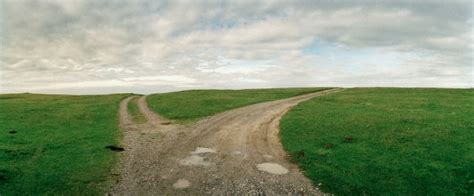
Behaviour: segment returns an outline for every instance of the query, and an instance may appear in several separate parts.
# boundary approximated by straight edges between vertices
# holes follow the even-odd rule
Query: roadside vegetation
[[[474,188],[474,89],[423,89],[363,88],[361,89],[351,89],[330,95],[318,97],[298,105],[285,115],[281,122],[281,139],[285,149],[291,154],[293,160],[299,164],[303,171],[322,191],[342,195],[473,195]]]
[[[114,153],[104,147],[116,144],[119,135],[118,128],[118,112],[119,102],[128,95],[77,96],[21,94],[0,95],[0,195],[31,195],[46,194],[50,195],[77,194],[85,195],[100,194],[103,182],[108,180],[115,158]]]
[[[133,97],[129,102],[127,106],[128,114],[131,116],[134,123],[141,124],[146,122],[146,118],[145,117],[140,111],[138,105],[138,101],[139,97]]]
[[[147,97],[147,102],[151,109],[168,119],[175,120],[180,123],[187,123],[196,121],[204,117],[208,116],[231,109],[247,105],[263,102],[286,98],[299,95],[323,90],[328,88],[281,88],[279,89],[257,89],[235,90],[193,90],[158,94],[154,94]]]

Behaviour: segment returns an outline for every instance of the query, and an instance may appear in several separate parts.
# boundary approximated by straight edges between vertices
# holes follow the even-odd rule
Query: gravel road
[[[251,105],[223,112],[204,119],[188,126],[173,124],[151,111],[146,104],[146,97],[140,97],[138,101],[140,111],[145,115],[148,123],[134,124],[127,112],[127,105],[131,97],[124,100],[120,105],[120,126],[123,133],[122,145],[126,149],[121,155],[121,163],[116,172],[118,176],[117,182],[111,190],[112,195],[215,195],[233,194],[282,195],[322,195],[299,170],[297,166],[289,162],[289,157],[283,149],[279,140],[278,132],[280,119],[291,107],[301,102],[315,97],[337,92],[344,89],[331,89],[325,91],[302,95],[285,99]]]

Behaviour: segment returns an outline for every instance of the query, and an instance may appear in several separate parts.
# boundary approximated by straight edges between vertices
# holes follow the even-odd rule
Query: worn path
[[[124,133],[123,144],[125,149],[119,170],[119,180],[112,190],[112,194],[127,195],[183,195],[204,195],[211,194],[215,195],[232,194],[266,194],[270,195],[281,194],[294,194],[317,195],[321,194],[302,174],[294,164],[290,163],[287,155],[281,146],[278,135],[278,129],[280,118],[293,106],[310,98],[340,91],[341,89],[333,89],[325,91],[274,101],[251,105],[227,111],[204,119],[190,126],[171,124],[165,119],[152,112],[147,106],[144,96],[138,100],[140,110],[149,122],[142,124],[134,124],[127,112],[127,105],[130,98],[124,100],[120,107],[120,126]]]

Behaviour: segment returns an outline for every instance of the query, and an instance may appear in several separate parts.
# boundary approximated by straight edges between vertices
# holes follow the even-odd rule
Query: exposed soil
[[[127,110],[127,104],[132,97],[125,99],[120,105],[120,126],[124,134],[122,145],[125,149],[121,158],[121,165],[117,170],[120,174],[120,178],[117,183],[112,189],[111,194],[128,195],[197,195],[254,194],[283,195],[293,194],[316,195],[321,194],[299,170],[296,165],[290,163],[289,158],[280,143],[278,134],[280,118],[293,106],[310,98],[336,92],[343,89],[333,89],[325,91],[274,101],[251,105],[227,111],[204,119],[190,126],[176,125],[152,112],[146,104],[145,97],[141,97],[138,101],[140,111],[144,114],[148,122],[143,124],[133,124]]]
[[[104,148],[111,150],[111,151],[115,151],[119,152],[124,151],[124,148],[116,146],[110,145],[108,146],[107,146]]]

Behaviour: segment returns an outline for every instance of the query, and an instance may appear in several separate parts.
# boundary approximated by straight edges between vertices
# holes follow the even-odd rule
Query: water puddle
[[[290,171],[289,170],[282,166],[278,164],[274,163],[261,163],[263,164],[258,164],[257,167],[258,170],[267,172],[273,174],[279,175],[286,174]]]
[[[208,159],[199,155],[210,153],[216,153],[216,150],[211,148],[198,147],[194,150],[196,151],[192,151],[190,156],[186,157],[186,158],[179,161],[180,166],[181,165],[190,166],[207,166],[211,165],[211,162],[205,160]]]
[[[178,189],[183,189],[189,187],[191,183],[188,180],[184,179],[180,179],[173,184],[173,188]]]
[[[204,157],[203,157],[196,155],[192,155],[187,157],[186,158],[179,161],[180,166],[181,165],[188,166],[209,166],[211,163],[205,160]]]

